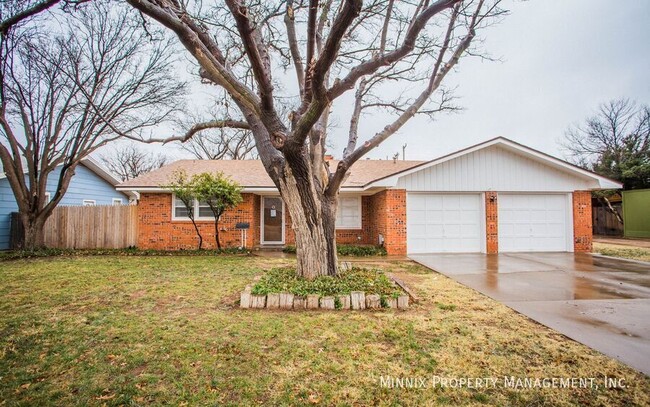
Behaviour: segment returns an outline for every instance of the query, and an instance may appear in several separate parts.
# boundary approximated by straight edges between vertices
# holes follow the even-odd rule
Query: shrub
[[[380,270],[354,267],[350,270],[341,272],[338,276],[322,276],[312,280],[308,280],[298,277],[293,268],[278,268],[270,270],[253,286],[252,293],[256,295],[266,295],[270,293],[277,293],[286,292],[302,296],[310,294],[318,294],[324,296],[346,295],[354,291],[363,291],[367,294],[378,294],[382,296],[394,296],[403,292]]]
[[[338,255],[343,256],[359,257],[378,256],[386,256],[387,254],[385,248],[380,246],[356,245],[337,245],[337,251]],[[295,254],[296,252],[296,246],[288,245],[282,250],[286,253]]]

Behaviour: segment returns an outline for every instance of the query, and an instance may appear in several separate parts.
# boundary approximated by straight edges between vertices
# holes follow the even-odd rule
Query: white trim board
[[[286,235],[286,219],[285,206],[284,202],[278,194],[274,196],[262,196],[260,199],[260,244],[265,245],[265,244],[272,245],[285,245]],[[265,241],[264,236],[264,198],[279,198],[282,205],[282,241]]]

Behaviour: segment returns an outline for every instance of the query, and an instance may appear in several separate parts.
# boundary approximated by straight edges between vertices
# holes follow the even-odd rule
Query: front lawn
[[[539,405],[650,405],[650,380],[617,362],[568,339],[447,278],[406,262],[388,267],[417,291],[422,301],[406,311],[292,312],[242,310],[234,307],[239,291],[264,269],[288,266],[291,260],[235,256],[204,257],[109,256],[44,258],[0,262],[0,405],[216,405],[287,405],[291,404],[406,405],[446,404]],[[459,377],[596,377],[611,376],[626,379],[627,388],[529,389],[520,390],[499,386],[487,389],[392,389],[381,386],[380,377],[429,377],[433,375]]]
[[[637,247],[633,247],[622,245],[609,244],[594,242],[593,245],[593,252],[608,256],[650,262],[650,248]]]

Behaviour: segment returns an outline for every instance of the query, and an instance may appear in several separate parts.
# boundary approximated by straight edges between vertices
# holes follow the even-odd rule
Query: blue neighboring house
[[[116,190],[115,186],[122,182],[91,158],[85,158],[77,168],[66,193],[60,202],[58,206],[109,205],[116,205],[127,204],[135,197]],[[17,212],[18,208],[12,191],[5,174],[1,172],[0,177],[0,250],[9,249],[10,224],[11,212]],[[59,169],[55,169],[48,177],[47,190],[48,197],[54,195],[58,181]]]

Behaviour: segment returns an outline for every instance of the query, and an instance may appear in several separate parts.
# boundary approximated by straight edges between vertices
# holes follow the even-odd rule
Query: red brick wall
[[[192,224],[189,220],[172,221],[172,194],[143,193],[138,204],[138,247],[142,249],[177,250],[198,248],[198,238]],[[247,236],[246,247],[252,247],[256,238],[255,228],[259,229],[259,199],[257,199],[257,212],[255,212],[256,198],[254,194],[242,194],[243,202],[235,208],[224,213],[220,222],[220,240],[223,247],[238,247],[241,243],[241,232],[235,229],[235,223],[240,222],[251,222],[251,227]],[[216,248],[214,221],[197,221],[203,240],[203,248]]]
[[[389,254],[402,255],[406,253],[406,190],[386,190],[371,196],[362,196],[362,229],[341,229],[336,231],[338,244],[379,244],[379,234],[384,236],[385,245]],[[171,250],[194,249],[198,248],[198,238],[190,220],[172,220],[172,195],[162,193],[142,193],[138,208],[138,247],[145,249]],[[236,222],[250,222],[246,243],[249,248],[260,245],[261,230],[260,217],[261,197],[253,194],[242,194],[244,200],[238,207],[224,214],[220,223],[221,244],[225,247],[238,247],[241,243],[240,231],[234,229]],[[198,221],[197,223],[203,237],[203,248],[212,248],[216,246],[214,239],[214,225],[212,221]],[[295,235],[291,226],[291,218],[288,211],[285,215],[285,244],[295,245]]]
[[[383,235],[384,239],[384,244],[389,255],[406,255],[406,190],[384,190],[369,197],[366,216],[369,220],[364,229],[366,237],[370,243],[377,244],[379,234]]]
[[[336,234],[337,244],[370,244],[377,245],[379,241],[371,239],[368,231],[370,227],[371,217],[371,196],[361,196],[361,229],[337,229]]]
[[[486,225],[486,250],[488,254],[494,254],[498,253],[498,194],[492,190],[485,193],[485,203]]]
[[[593,238],[592,233],[592,216],[591,195],[591,191],[573,191],[573,219],[574,241],[574,252],[591,252]]]
[[[386,249],[389,255],[405,255],[407,250],[406,245],[407,240],[406,219],[406,190],[386,190],[387,200],[386,208],[387,212],[386,233]]]
[[[261,196],[257,195],[252,195],[253,202],[252,217],[251,222],[251,227],[248,233],[250,234],[249,238],[252,238],[252,242],[253,246],[257,246],[260,244],[261,234],[261,229],[260,225],[261,221]]]

